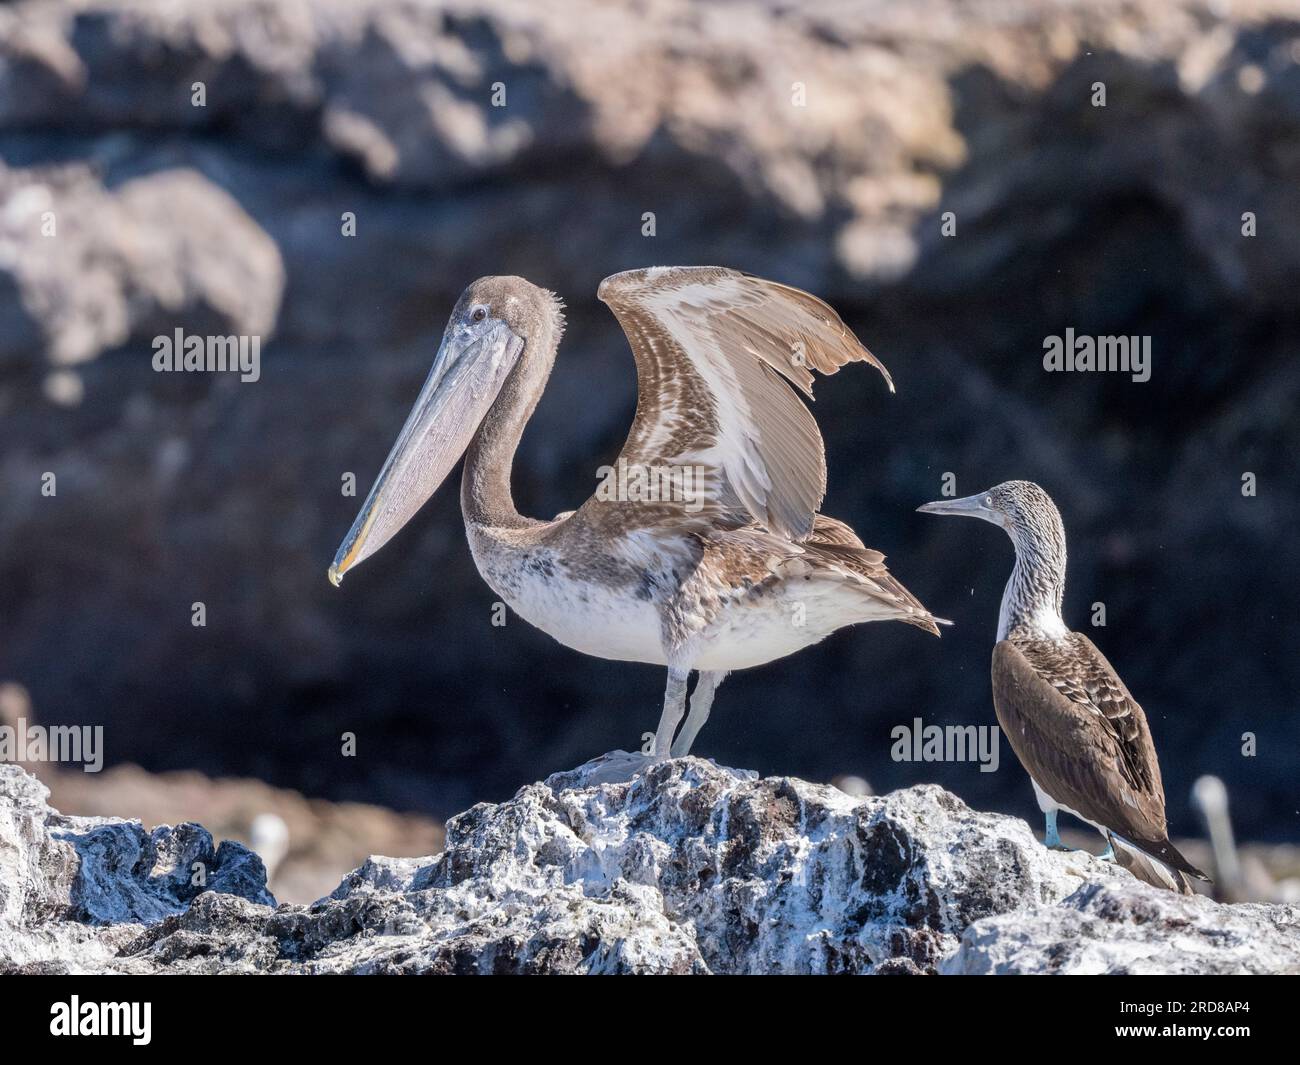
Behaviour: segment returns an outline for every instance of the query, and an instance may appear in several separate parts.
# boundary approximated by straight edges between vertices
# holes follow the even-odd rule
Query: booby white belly
[[[1095,829],[1105,838],[1109,838],[1109,829],[1083,816],[1076,811],[1056,801],[1042,789],[1035,779],[1031,775],[1031,781],[1040,810],[1044,813],[1049,813],[1053,811],[1064,811],[1080,821],[1090,825]]]

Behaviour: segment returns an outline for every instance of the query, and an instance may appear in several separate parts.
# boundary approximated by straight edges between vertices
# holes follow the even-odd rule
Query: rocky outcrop
[[[313,906],[273,906],[256,856],[190,825],[144,832],[136,822],[63,817],[46,807],[42,787],[15,766],[0,767],[0,958],[9,971],[401,973],[915,973],[952,972],[1270,972],[1300,966],[1300,908],[1262,905],[1225,906],[1157,891],[1089,855],[1049,853],[1019,819],[976,812],[940,788],[925,785],[866,799],[790,778],[761,778],[688,757],[655,767],[627,784],[591,785],[592,764],[524,788],[506,803],[478,805],[450,821],[446,851],[424,859],[371,858]]]
[[[198,824],[188,824],[145,831],[139,823],[104,817],[65,817],[46,806],[47,788],[17,766],[0,765],[0,959],[6,967],[33,970],[49,968],[91,971],[113,968],[118,955],[144,928],[184,912],[205,892],[235,896],[266,907],[274,903],[265,888],[266,873],[259,856],[229,840],[216,847],[210,834]]]

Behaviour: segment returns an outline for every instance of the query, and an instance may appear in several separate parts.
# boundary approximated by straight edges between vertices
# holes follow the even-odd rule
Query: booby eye
[[[486,306],[480,305],[473,308],[471,315],[471,320],[476,323],[484,320],[487,316],[488,311]]]

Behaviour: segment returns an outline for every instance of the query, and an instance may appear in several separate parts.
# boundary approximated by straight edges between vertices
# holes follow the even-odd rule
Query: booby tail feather
[[[1183,895],[1195,894],[1187,872],[1153,856],[1124,838],[1111,834],[1110,838],[1117,863],[1145,883]],[[1185,860],[1171,844],[1167,844],[1168,850],[1178,859],[1179,863],[1199,879],[1210,879]]]

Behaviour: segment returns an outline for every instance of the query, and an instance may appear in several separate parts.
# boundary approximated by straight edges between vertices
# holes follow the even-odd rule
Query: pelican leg
[[[654,761],[661,761],[670,757],[674,733],[686,710],[687,688],[689,670],[682,670],[670,667],[665,692],[663,709],[655,736],[653,752],[650,757]]]
[[[595,784],[626,783],[648,767],[670,757],[673,736],[686,710],[689,669],[681,670],[670,667],[661,717],[654,739],[653,748],[649,753],[643,748],[636,751],[612,751],[593,760],[586,769],[586,781]]]
[[[1107,836],[1107,846],[1104,852],[1098,856],[1100,860],[1114,862],[1117,860],[1114,847],[1113,840]]]
[[[672,758],[683,757],[689,753],[695,739],[708,718],[716,690],[727,675],[727,671],[700,671],[695,690],[691,695],[689,713],[680,733],[670,749]]]

